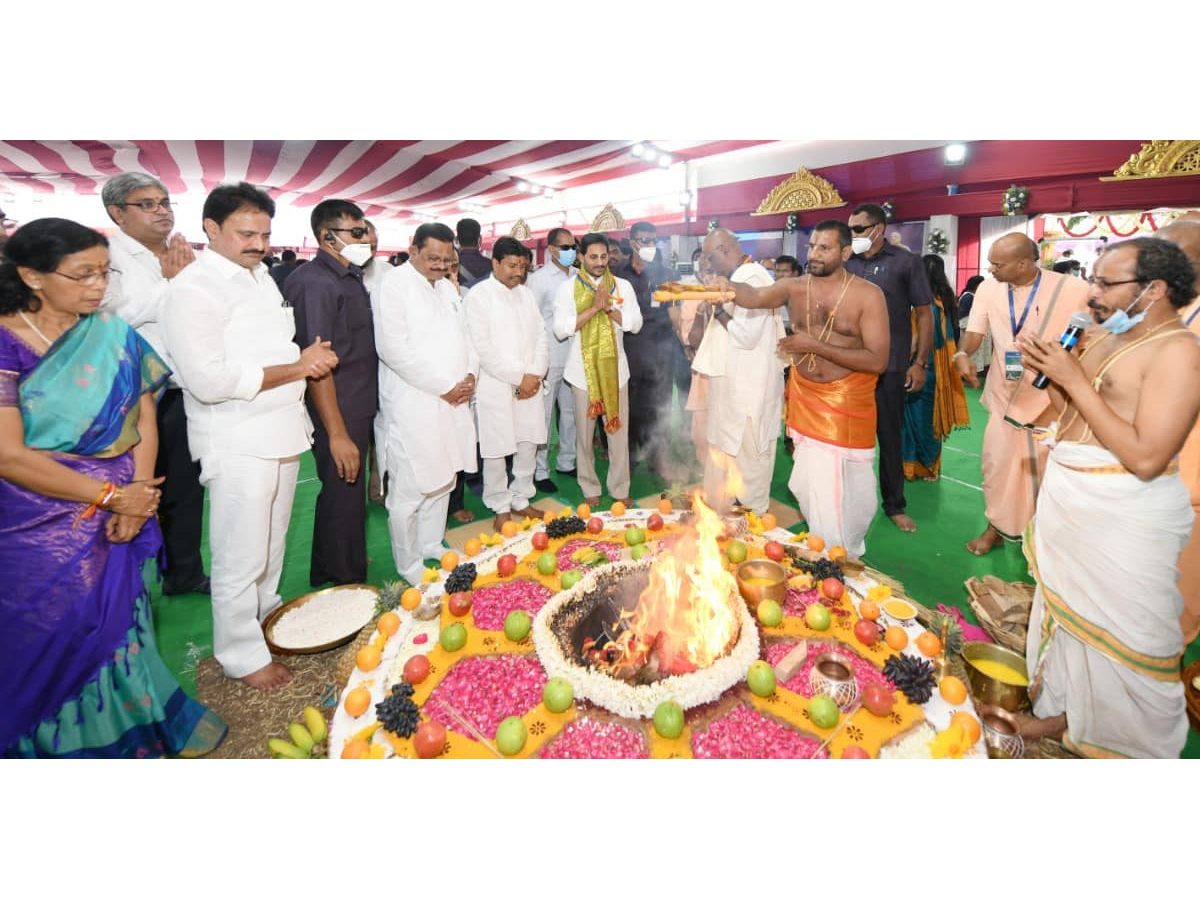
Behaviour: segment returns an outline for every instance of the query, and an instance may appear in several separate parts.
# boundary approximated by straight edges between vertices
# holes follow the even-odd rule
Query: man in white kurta
[[[548,355],[546,329],[533,294],[521,281],[524,270],[523,246],[515,238],[501,237],[492,248],[493,277],[477,283],[464,298],[463,309],[471,345],[480,363],[476,399],[480,452],[483,462],[483,501],[496,515],[496,531],[514,514],[521,516],[541,516],[541,511],[529,505],[535,493],[534,478],[536,448],[546,440],[545,406],[542,400],[543,379],[547,370]],[[513,456],[511,484],[506,469],[506,456]]]
[[[412,584],[420,583],[424,559],[441,556],[449,498],[459,471],[476,472],[475,429],[469,402],[475,391],[476,362],[453,285],[445,276],[454,254],[453,233],[447,226],[430,222],[417,228],[408,262],[386,273],[378,295],[372,301],[379,369],[380,410],[376,418],[376,447],[387,482],[386,502],[394,561],[399,574]]]
[[[720,512],[728,512],[734,500],[758,514],[767,512],[782,410],[785,362],[775,350],[784,333],[778,309],[748,309],[729,303],[717,306],[693,362],[693,370],[708,377],[707,418],[708,455],[704,463],[704,489],[709,503]],[[716,274],[757,288],[774,284],[770,272],[744,254],[736,236],[725,229],[716,229],[704,239],[704,260]]]
[[[277,592],[301,453],[311,445],[312,427],[304,402],[307,377],[325,377],[337,362],[328,342],[315,342],[302,351],[293,341],[295,329],[292,315],[262,259],[268,248],[274,202],[263,192],[246,184],[218,186],[205,201],[203,225],[210,242],[207,250],[174,279],[162,315],[163,337],[183,390],[191,453],[201,466],[201,481],[208,489],[214,654],[226,674],[264,691],[278,688],[292,679],[289,669],[272,660],[259,623],[282,601]]]

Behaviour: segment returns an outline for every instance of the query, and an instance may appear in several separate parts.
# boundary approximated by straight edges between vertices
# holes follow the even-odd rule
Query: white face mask
[[[852,253],[860,255],[870,250],[873,242],[871,238],[865,237],[852,237]]]
[[[639,247],[638,252],[639,257],[646,263],[654,261],[656,255],[657,248],[654,244],[650,246],[643,246]]]
[[[336,239],[343,244],[342,249],[338,251],[350,264],[361,267],[365,265],[367,261],[371,259],[373,255],[370,245],[367,243],[361,243],[347,244],[335,236]]]

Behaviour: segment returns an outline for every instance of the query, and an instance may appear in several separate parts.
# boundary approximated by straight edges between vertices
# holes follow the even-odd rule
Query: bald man
[[[1033,387],[1034,374],[1023,366],[1017,338],[1031,335],[1056,342],[1074,313],[1087,310],[1088,284],[1085,280],[1039,269],[1037,244],[1023,233],[1013,232],[996,240],[987,254],[992,278],[979,285],[954,363],[966,383],[978,388],[979,378],[971,358],[987,334],[992,337],[992,359],[981,400],[989,415],[982,448],[983,486],[987,524],[983,532],[965,545],[970,552],[982,557],[1002,540],[1018,541],[1033,514],[1048,450],[1034,435],[1034,426],[1048,425],[1052,414],[1048,392]]]
[[[1183,597],[1183,608],[1180,619],[1185,647],[1200,636],[1200,529],[1194,524],[1189,542],[1180,555],[1178,565],[1180,574],[1178,585]],[[1191,431],[1180,453],[1180,474],[1190,493],[1193,511],[1200,516],[1200,422]],[[1172,242],[1181,248],[1200,274],[1200,218],[1189,217],[1175,221],[1156,232],[1158,237]],[[1185,324],[1193,332],[1200,336],[1200,296],[1179,313]],[[1200,277],[1194,287],[1200,293]]]

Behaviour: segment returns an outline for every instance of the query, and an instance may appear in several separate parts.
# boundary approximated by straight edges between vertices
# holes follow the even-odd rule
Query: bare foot
[[[979,536],[966,544],[966,548],[972,553],[977,556],[982,556],[991,551],[1002,539],[1000,533],[989,524]]]
[[[508,523],[511,519],[511,514],[506,512],[507,513],[500,513],[494,518],[493,527],[494,532],[499,532],[504,524]]]
[[[595,509],[600,504],[601,496],[595,496],[593,497],[585,497],[585,501],[591,508]]]
[[[461,509],[451,514],[453,519],[461,523],[469,523],[473,521],[475,517],[472,511],[465,509]]]
[[[523,509],[517,510],[513,510],[511,514],[522,517],[537,518],[539,519],[544,517],[545,512],[531,505],[529,505]]]
[[[275,661],[240,679],[245,684],[255,689],[267,692],[277,690],[288,684],[293,678],[293,673],[281,663]]]
[[[899,513],[889,517],[900,530],[907,533],[911,533],[917,531],[917,526],[915,522],[911,517],[904,513]]]

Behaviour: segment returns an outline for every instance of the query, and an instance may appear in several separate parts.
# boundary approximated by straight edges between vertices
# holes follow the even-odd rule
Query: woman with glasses
[[[7,757],[96,757],[197,756],[216,748],[227,726],[205,707],[185,695],[157,653],[142,563],[159,552],[162,540],[155,518],[160,494],[153,473],[157,440],[154,395],[170,373],[146,342],[117,316],[98,312],[110,271],[107,241],[102,235],[69,220],[50,218],[32,221],[10,237],[0,268],[0,584],[0,746]]]

